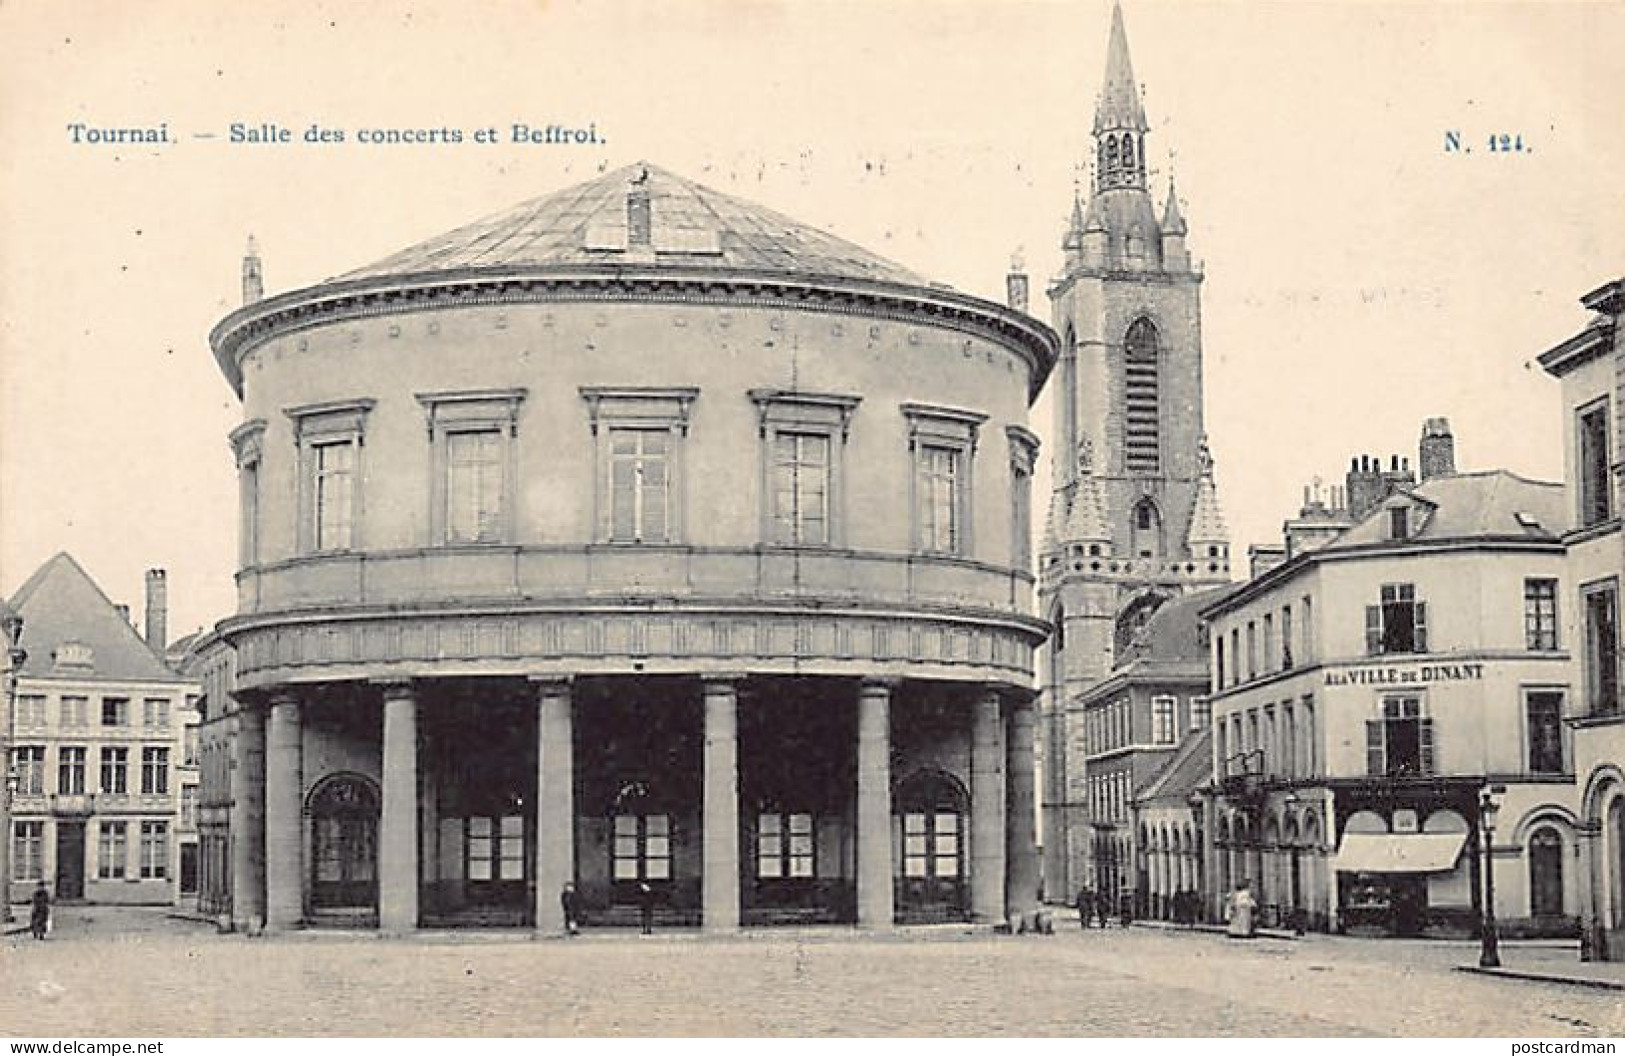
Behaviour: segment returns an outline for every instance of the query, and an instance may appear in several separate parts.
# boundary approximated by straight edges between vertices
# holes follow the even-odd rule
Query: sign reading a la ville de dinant
[[[1458,681],[1482,681],[1484,664],[1480,662],[1461,662],[1369,667],[1354,667],[1341,670],[1329,669],[1325,672],[1325,686],[1360,685],[1417,685]]]

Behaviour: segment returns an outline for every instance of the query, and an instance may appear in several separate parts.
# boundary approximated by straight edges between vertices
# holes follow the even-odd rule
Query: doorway
[[[81,821],[66,821],[58,820],[56,828],[56,866],[55,881],[57,901],[81,901],[84,895],[85,823]]]
[[[311,898],[312,910],[377,912],[377,829],[379,814],[379,794],[371,780],[356,774],[336,774],[324,779],[311,794],[309,809],[312,827]]]

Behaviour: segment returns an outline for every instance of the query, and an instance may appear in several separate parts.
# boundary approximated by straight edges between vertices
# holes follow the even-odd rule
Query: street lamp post
[[[4,634],[7,657],[7,665],[4,676],[5,720],[0,727],[0,759],[6,766],[4,791],[0,793],[0,920],[10,924],[14,919],[11,907],[12,865],[10,859],[13,840],[12,805],[19,781],[14,751],[12,747],[16,689],[21,668],[27,657],[20,644],[23,628],[23,618],[0,601],[0,634]]]
[[[1495,915],[1495,904],[1492,845],[1499,805],[1495,798],[1495,788],[1486,788],[1481,793],[1479,801],[1480,826],[1481,830],[1480,851],[1482,856],[1484,883],[1484,903],[1481,932],[1480,967],[1500,967],[1498,928]]]

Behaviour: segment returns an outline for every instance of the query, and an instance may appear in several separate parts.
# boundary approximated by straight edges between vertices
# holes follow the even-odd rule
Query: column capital
[[[279,687],[266,692],[262,697],[264,705],[267,709],[281,705],[292,705],[297,706],[303,703],[303,697],[290,688]]]
[[[572,693],[575,676],[570,674],[539,674],[527,676],[527,680],[539,698],[550,697],[569,697]]]
[[[900,676],[891,676],[871,675],[862,677],[859,682],[859,695],[869,696],[890,695],[902,684],[903,680]]]
[[[744,671],[728,671],[726,672],[708,673],[701,676],[702,690],[705,694],[720,693],[726,691],[737,692],[739,686],[750,676]]]
[[[385,701],[409,698],[415,698],[417,694],[415,680],[408,678],[381,678],[369,680],[368,684],[380,691],[382,697]]]

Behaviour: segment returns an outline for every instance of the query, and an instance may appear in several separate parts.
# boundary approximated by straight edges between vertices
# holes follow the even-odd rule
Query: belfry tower
[[[1081,692],[1108,677],[1124,648],[1162,602],[1177,594],[1226,582],[1230,577],[1229,545],[1204,434],[1199,269],[1185,246],[1187,227],[1170,177],[1160,219],[1148,184],[1147,121],[1133,72],[1121,10],[1114,3],[1102,93],[1095,116],[1093,176],[1087,199],[1077,194],[1063,241],[1065,267],[1050,289],[1055,330],[1062,335],[1062,359],[1054,376],[1053,491],[1040,558],[1041,612],[1055,624],[1045,667],[1043,830],[1046,892],[1066,898],[1095,875],[1088,868],[1094,822],[1088,811],[1088,764],[1081,714],[1069,716],[1069,706]]]

